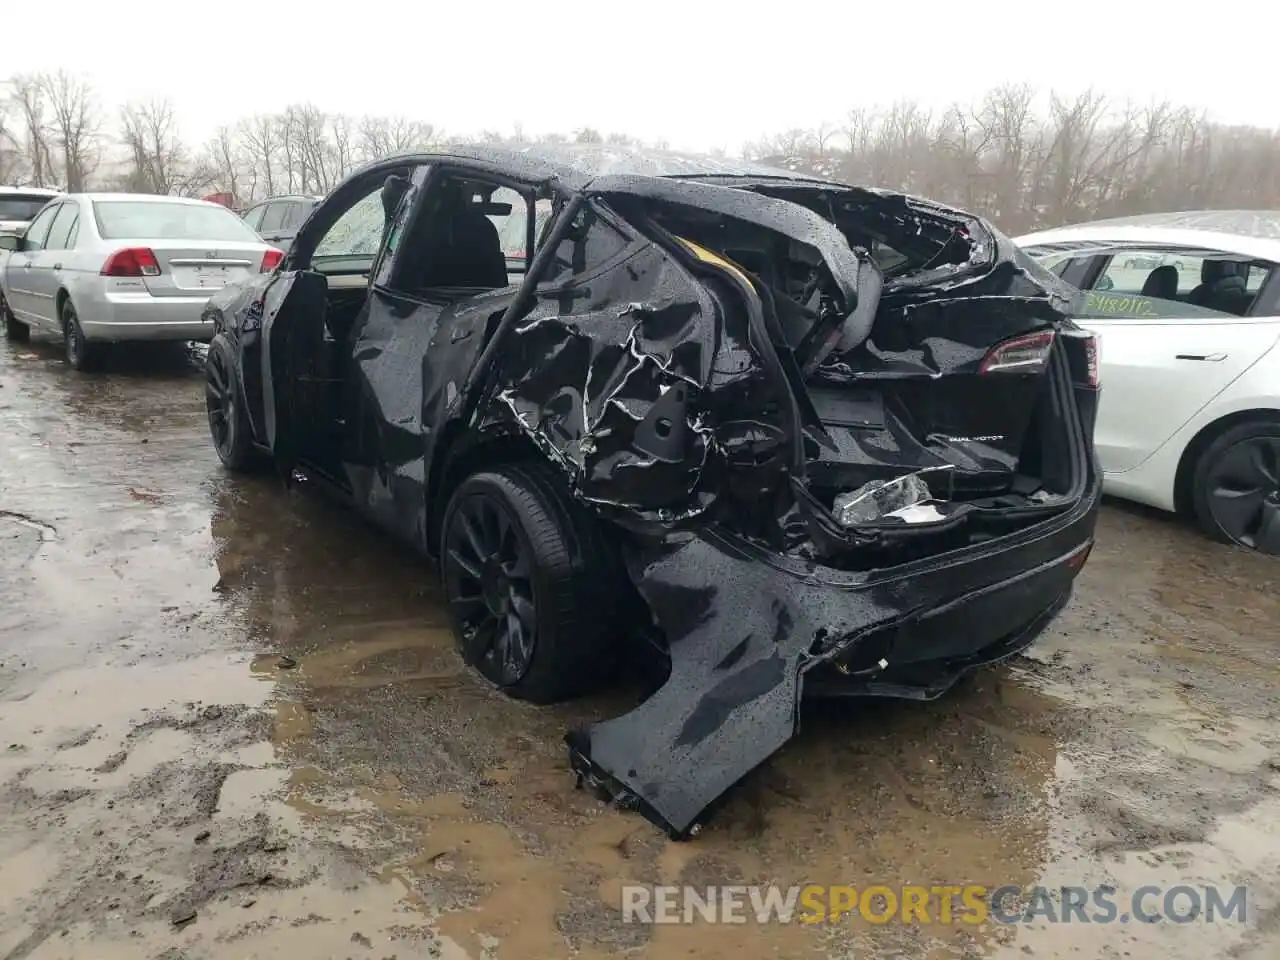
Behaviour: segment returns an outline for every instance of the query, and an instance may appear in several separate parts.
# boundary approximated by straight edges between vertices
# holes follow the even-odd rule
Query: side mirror
[[[0,234],[0,250],[12,252],[15,252],[21,249],[22,239],[20,236],[13,234]]]
[[[1113,289],[1114,285],[1114,282],[1112,278],[1108,276],[1104,276],[1099,279],[1094,288],[1095,290],[1106,291]]]

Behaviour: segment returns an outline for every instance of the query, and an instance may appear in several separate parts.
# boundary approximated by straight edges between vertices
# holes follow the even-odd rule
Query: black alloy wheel
[[[205,361],[205,399],[210,435],[220,460],[230,469],[243,472],[248,471],[263,459],[254,448],[247,416],[240,398],[230,348],[224,338],[215,338],[208,350]]]
[[[1202,458],[1196,485],[1196,508],[1202,524],[1214,536],[1269,555],[1280,555],[1280,424],[1255,424],[1242,424],[1226,432],[1211,445]]]
[[[231,388],[229,371],[221,351],[210,351],[206,361],[206,381],[205,388],[206,406],[211,436],[219,456],[225,460],[233,444],[235,409],[235,400]]]
[[[617,550],[604,536],[600,523],[573,498],[561,471],[545,462],[523,461],[499,465],[470,475],[454,489],[444,513],[440,539],[441,580],[455,637],[464,660],[509,696],[537,703],[550,703],[585,693],[599,685],[616,665],[621,643],[617,628],[623,596],[623,574]]]
[[[502,687],[514,687],[525,677],[533,661],[537,634],[537,611],[532,573],[532,549],[503,504],[490,495],[475,492],[455,504],[446,537],[443,561],[449,603],[460,629],[464,658],[495,684]]]

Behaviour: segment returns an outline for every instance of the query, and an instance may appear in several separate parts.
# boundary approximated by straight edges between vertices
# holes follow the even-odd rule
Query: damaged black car
[[[728,789],[797,733],[801,695],[936,698],[966,672],[1022,651],[1064,606],[1092,545],[1100,490],[1091,439],[1099,387],[1095,340],[1070,320],[1078,295],[983,220],[924,200],[742,163],[594,147],[515,150],[479,147],[380,160],[351,175],[311,215],[279,268],[216,294],[207,308],[216,330],[205,365],[209,426],[220,459],[233,470],[265,463],[336,493],[380,526],[436,560],[463,658],[509,695],[540,703],[571,697],[609,680],[639,651],[657,666],[655,691],[631,712],[566,735],[579,780],[681,839],[692,834]]]

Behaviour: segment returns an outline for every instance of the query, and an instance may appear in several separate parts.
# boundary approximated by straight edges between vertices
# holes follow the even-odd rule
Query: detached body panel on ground
[[[604,150],[539,152],[477,148],[377,162],[352,175],[310,216],[280,269],[216,293],[207,310],[216,331],[208,362],[210,428],[221,458],[235,468],[268,454],[282,470],[330,485],[385,529],[438,560],[461,652],[486,678],[514,695],[541,702],[576,693],[634,654],[660,664],[664,681],[636,711],[569,736],[572,762],[581,777],[679,837],[688,836],[720,795],[796,733],[801,693],[936,697],[965,671],[1022,650],[1065,603],[1091,544],[1099,494],[1090,438],[1098,388],[1091,337],[1069,321],[1075,292],[980,220],[921,200],[716,161]]]

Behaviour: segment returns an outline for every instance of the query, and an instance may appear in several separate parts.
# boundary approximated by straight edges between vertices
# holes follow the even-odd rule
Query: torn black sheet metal
[[[671,250],[639,237],[619,259],[568,284],[540,294],[494,352],[497,384],[474,425],[483,430],[505,421],[531,438],[545,454],[564,467],[578,494],[617,521],[668,524],[700,516],[717,496],[714,481],[704,482],[709,472],[720,479],[737,464],[736,454],[751,446],[753,466],[772,460],[768,448],[787,448],[792,472],[804,472],[799,423],[795,417],[760,423],[756,411],[768,406],[795,407],[794,386],[785,379],[769,333],[752,313],[760,304],[748,290],[748,309],[726,308]],[[802,206],[727,187],[643,177],[599,177],[587,187],[590,195],[638,198],[695,207],[766,228],[818,251],[842,296],[847,324],[833,335],[866,337],[877,298],[866,291],[879,280],[865,252],[853,250],[834,225]],[[742,275],[725,263],[727,280]]]
[[[577,777],[622,807],[636,809],[675,839],[686,839],[732,785],[767,759],[798,732],[802,688],[808,678],[841,663],[840,692],[928,699],[940,695],[968,670],[1015,655],[1035,639],[1069,597],[1074,573],[1067,559],[1077,551],[1082,528],[1091,528],[1098,501],[1091,496],[1047,533],[1028,537],[1016,548],[969,563],[938,564],[907,577],[851,577],[810,565],[781,566],[734,536],[712,527],[635,563],[633,579],[670,641],[671,673],[663,686],[630,713],[570,733],[566,738]]]
[[[706,403],[708,393],[734,389],[733,377],[720,377],[713,366],[718,355],[737,353],[736,364],[748,372],[756,370],[744,343],[734,347],[733,331],[720,331],[707,293],[657,246],[642,242],[607,270],[540,298],[514,329],[498,358],[497,386],[477,426],[487,432],[505,425],[518,428],[563,469],[578,495],[614,520],[666,525],[701,514],[715,495],[702,478],[707,459],[717,443]]]
[[[1030,642],[1069,592],[1073,571],[1060,562],[1085,536],[1074,523],[1091,523],[1092,501],[1073,511],[1065,535],[1040,537],[1033,547],[928,574],[874,579],[783,556],[721,527],[728,500],[762,513],[799,513],[818,551],[847,549],[855,535],[840,528],[804,485],[805,463],[791,468],[801,438],[795,422],[777,412],[801,398],[817,428],[808,390],[913,376],[927,380],[975,367],[995,340],[1062,321],[1069,293],[993,230],[982,239],[980,253],[956,255],[963,269],[940,269],[932,286],[882,283],[875,267],[832,223],[800,204],[706,184],[611,176],[592,181],[588,192],[605,204],[623,197],[690,206],[759,226],[817,250],[844,299],[840,346],[801,383],[767,361],[776,341],[725,287],[737,268],[722,263],[719,284],[699,274],[698,256],[679,257],[675,247],[638,234],[618,255],[569,284],[540,289],[497,349],[483,404],[470,424],[477,433],[518,432],[561,467],[577,495],[601,516],[643,536],[628,544],[631,578],[667,644],[671,672],[663,687],[631,713],[568,736],[572,762],[582,779],[640,810],[674,837],[685,837],[710,805],[796,733],[803,681],[808,673],[853,655],[857,669],[875,674],[882,658],[893,664],[891,675],[860,677],[863,687],[938,695],[965,669],[1009,655]],[[925,677],[910,675],[910,665],[931,656]]]

